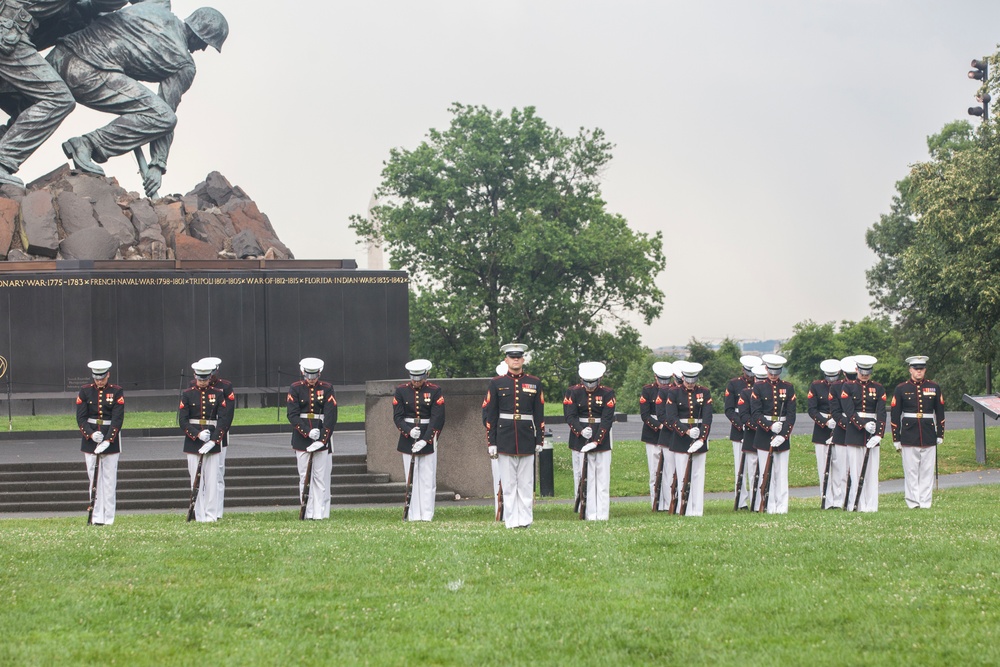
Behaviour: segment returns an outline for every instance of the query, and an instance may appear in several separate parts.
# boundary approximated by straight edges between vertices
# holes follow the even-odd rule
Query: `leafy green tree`
[[[512,110],[509,114],[479,106],[452,105],[450,128],[429,131],[427,139],[413,150],[392,149],[376,194],[381,202],[368,218],[353,215],[351,226],[362,240],[379,242],[389,249],[391,267],[408,271],[411,281],[411,354],[432,359],[444,376],[486,375],[500,359],[499,346],[514,339],[526,343],[533,350],[529,369],[542,377],[550,393],[576,381],[577,363],[597,359],[608,364],[607,383],[614,386],[622,380],[629,365],[644,356],[637,331],[624,318],[628,312],[636,313],[648,324],[661,312],[663,297],[654,280],[664,266],[661,234],[647,235],[632,231],[623,217],[606,211],[600,190],[600,175],[610,162],[612,147],[600,129],[582,130],[569,137],[537,116],[533,107]]]
[[[1000,350],[1000,145],[995,120],[974,128],[966,121],[953,122],[927,141],[931,160],[914,165],[908,176],[897,184],[897,193],[890,210],[868,232],[865,239],[879,260],[868,273],[868,284],[876,309],[894,319],[900,331],[899,341],[916,344],[920,352],[940,360],[953,359],[957,345],[965,362],[992,365]],[[995,77],[998,60],[995,56],[990,60]],[[987,86],[995,89],[997,81],[994,77]]]

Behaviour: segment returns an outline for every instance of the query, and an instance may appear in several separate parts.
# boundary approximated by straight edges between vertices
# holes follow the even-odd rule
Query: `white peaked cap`
[[[859,370],[870,370],[878,362],[876,357],[869,355],[855,355],[854,360],[856,365]]]
[[[820,367],[822,372],[827,375],[835,375],[840,373],[842,369],[840,361],[835,359],[827,359],[821,362]]]
[[[108,372],[112,366],[112,362],[105,360],[95,360],[88,363],[88,367],[91,371],[93,375],[102,376]]]
[[[606,370],[606,365],[601,362],[584,362],[579,365],[579,375],[582,380],[587,381],[592,381],[599,380],[604,374]]]
[[[652,370],[655,376],[668,381],[674,374],[674,366],[669,362],[660,361],[653,364],[652,366]]]
[[[324,367],[324,361],[318,358],[309,357],[307,358],[303,358],[299,363],[301,371],[305,373],[321,373]]]
[[[682,369],[682,373],[685,378],[697,378],[699,374],[703,369],[703,365],[699,363],[689,362],[686,361]]]
[[[415,376],[419,376],[427,374],[432,367],[432,363],[428,360],[424,359],[415,359],[404,365],[409,374]]]
[[[766,354],[761,357],[761,359],[764,365],[771,370],[781,369],[787,363],[787,359],[781,355],[773,354]]]

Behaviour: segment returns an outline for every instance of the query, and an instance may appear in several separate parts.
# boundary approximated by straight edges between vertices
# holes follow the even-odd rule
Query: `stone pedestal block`
[[[489,378],[467,379],[430,379],[442,388],[445,397],[446,423],[438,443],[437,479],[439,487],[450,489],[468,497],[491,497],[493,492],[490,460],[487,453],[485,429],[482,423],[482,404],[487,388]],[[389,474],[394,481],[405,481],[401,455],[396,449],[399,433],[392,420],[392,401],[395,388],[406,380],[370,381],[366,383],[366,412],[365,427],[368,471]]]

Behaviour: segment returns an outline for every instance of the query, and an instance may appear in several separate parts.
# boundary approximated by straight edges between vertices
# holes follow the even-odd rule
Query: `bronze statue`
[[[4,93],[14,95],[10,99],[15,108],[13,112],[8,105],[2,105],[12,116],[0,140],[0,184],[24,185],[22,181],[14,175],[23,163],[58,127],[75,106],[72,94],[64,81],[38,52],[31,39],[39,25],[55,25],[68,14],[72,14],[76,25],[83,25],[94,13],[117,10],[126,4],[126,0],[0,0],[0,81]]]
[[[95,18],[86,28],[60,38],[46,59],[65,82],[77,103],[120,116],[103,127],[66,141],[62,148],[78,170],[99,175],[105,174],[99,165],[111,157],[139,149],[147,143],[151,144],[149,164],[143,170],[143,186],[150,197],[160,186],[177,120],[175,113],[183,95],[192,84],[196,71],[192,53],[211,46],[219,52],[228,35],[228,24],[220,12],[209,7],[199,8],[183,22],[172,13],[169,0],[133,0],[132,6]],[[159,83],[158,93],[154,94],[138,81]]]

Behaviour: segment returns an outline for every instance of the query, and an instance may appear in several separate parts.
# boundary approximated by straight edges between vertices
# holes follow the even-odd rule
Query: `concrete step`
[[[16,464],[0,469],[0,512],[8,513],[49,511],[56,512],[85,512],[89,495],[87,472],[80,463]],[[190,479],[185,459],[162,460],[125,460],[120,462],[118,474],[117,507],[123,510],[141,510],[186,511],[190,496]],[[293,507],[299,504],[297,467],[293,457],[243,458],[226,460],[226,507]],[[339,455],[334,457],[331,481],[332,503],[336,506],[356,504],[401,504],[405,495],[405,483],[391,482],[388,474],[368,473],[364,455]],[[442,490],[436,495],[441,502],[453,498],[453,492]]]

